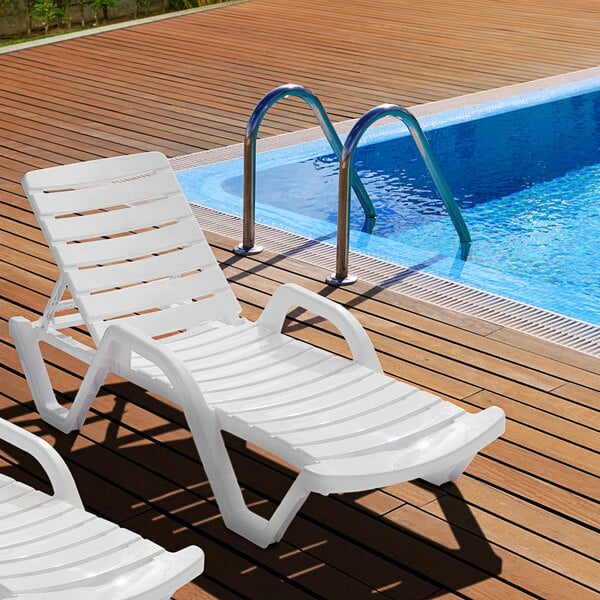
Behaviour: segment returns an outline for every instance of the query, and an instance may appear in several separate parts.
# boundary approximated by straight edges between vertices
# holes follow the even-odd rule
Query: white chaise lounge
[[[190,209],[165,156],[152,152],[51,168],[28,173],[23,180],[24,188],[62,273],[43,317],[34,324],[21,317],[11,318],[10,327],[36,406],[43,418],[65,432],[80,428],[101,383],[111,371],[182,406],[226,525],[262,547],[278,540],[310,492],[325,494],[369,489],[418,478],[438,484],[459,477],[476,453],[504,432],[504,413],[496,406],[471,415],[449,402],[384,375],[369,338],[352,314],[333,302],[292,284],[279,287],[256,323],[239,317],[241,310]],[[220,431],[224,429],[277,455],[300,469],[298,477],[269,521],[246,508]],[[280,333],[288,309],[296,304],[329,320],[342,332],[354,357],[349,361]],[[91,364],[70,411],[58,404],[38,346],[42,339]],[[97,348],[81,344],[58,330],[84,323]],[[56,311],[76,307],[77,315],[56,316]],[[67,287],[73,300],[61,300]]]
[[[0,598],[20,600],[168,600],[176,590],[200,574],[203,570],[204,556],[201,548],[190,546],[175,553],[168,552],[156,544],[84,510],[76,487],[68,468],[57,453],[43,440],[5,420],[0,418],[0,439],[32,455],[44,468],[53,487],[54,495],[43,493],[0,472]]]

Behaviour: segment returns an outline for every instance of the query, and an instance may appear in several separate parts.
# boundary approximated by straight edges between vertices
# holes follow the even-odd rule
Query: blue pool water
[[[472,250],[466,262],[457,258],[458,239],[412,140],[399,121],[368,131],[355,155],[355,165],[377,209],[377,220],[372,235],[361,232],[365,220],[359,203],[353,198],[351,249],[600,325],[600,78],[419,119],[473,236]],[[260,154],[257,163],[257,221],[313,238],[335,241],[337,210],[338,162],[324,140]],[[239,216],[242,212],[242,161],[233,160],[177,173],[188,200]]]

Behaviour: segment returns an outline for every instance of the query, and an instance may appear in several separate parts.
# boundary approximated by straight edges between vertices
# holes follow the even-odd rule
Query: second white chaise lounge
[[[0,472],[0,598],[19,600],[168,600],[176,590],[203,572],[204,551],[193,545],[176,552],[169,552],[155,543],[84,510],[74,481],[66,465],[56,451],[35,435],[5,420],[0,418],[0,439],[33,456],[43,467],[53,488],[53,494],[47,494]]]

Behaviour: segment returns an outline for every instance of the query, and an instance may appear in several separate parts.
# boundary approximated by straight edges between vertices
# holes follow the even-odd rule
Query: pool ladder
[[[271,106],[284,97],[295,96],[302,98],[309,104],[340,163],[339,178],[337,235],[336,252],[336,271],[327,278],[328,283],[338,286],[352,284],[358,278],[349,274],[350,188],[354,189],[365,213],[365,217],[372,227],[376,214],[370,198],[352,164],[353,154],[360,140],[369,127],[381,118],[388,116],[400,119],[407,127],[423,159],[458,235],[460,243],[460,255],[463,260],[467,258],[472,241],[466,224],[454,197],[443,175],[426,137],[417,119],[410,111],[397,105],[383,104],[368,111],[354,124],[343,146],[318,98],[308,89],[302,86],[290,84],[276,88],[264,96],[253,111],[247,127],[244,142],[244,158],[243,241],[234,248],[234,252],[243,255],[259,253],[263,248],[255,243],[255,197],[256,141],[260,124]]]
[[[406,125],[422,157],[454,226],[460,241],[460,253],[463,260],[467,258],[472,240],[466,224],[454,197],[443,175],[427,139],[417,119],[410,111],[397,105],[383,104],[370,110],[357,120],[347,137],[342,150],[342,155],[340,159],[336,256],[336,271],[327,278],[328,283],[335,285],[346,285],[356,281],[356,277],[348,274],[350,206],[349,171],[351,167],[353,154],[361,138],[370,126],[378,120],[386,116],[396,117]]]

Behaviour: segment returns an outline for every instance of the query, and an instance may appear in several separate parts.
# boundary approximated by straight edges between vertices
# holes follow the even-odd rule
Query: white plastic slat
[[[15,481],[9,478],[7,478],[0,487],[0,502],[4,502],[20,496],[24,494],[28,491],[25,487],[19,484]]]
[[[274,402],[267,408],[251,403],[239,407],[234,413],[247,424],[259,426],[271,435],[280,432],[303,427],[305,423],[319,423],[326,419],[334,418],[339,410],[349,410],[346,406],[351,403],[355,403],[357,412],[360,406],[368,405],[369,396],[380,395],[390,382],[382,382],[379,374],[371,373],[365,376],[351,370],[344,372],[344,376],[334,375],[321,378],[322,388],[317,392],[305,393],[300,397],[302,390],[295,396],[287,395],[278,402]]]
[[[180,192],[180,188],[176,178],[172,172],[166,171],[134,179],[106,184],[91,188],[77,189],[47,193],[42,191],[31,194],[29,198],[35,212],[42,217],[71,214],[153,200],[170,196]]]
[[[319,391],[319,382],[332,371],[343,369],[349,362],[344,359],[333,356],[324,351],[309,346],[302,349],[288,361],[273,361],[265,363],[260,369],[246,369],[242,355],[238,366],[233,362],[228,376],[211,377],[211,370],[203,370],[199,372],[192,372],[208,403],[216,406],[231,401],[244,403],[248,400],[248,406],[266,406],[284,401],[288,393],[294,394],[296,388],[315,388]],[[144,373],[150,373],[161,379],[158,371],[151,367],[143,369]]]
[[[430,409],[442,400],[426,392],[418,391],[410,397],[410,403],[398,403],[392,402],[394,394],[390,394],[391,398],[381,406],[372,406],[370,410],[357,415],[350,415],[345,419],[332,423],[323,423],[309,428],[277,435],[281,440],[294,446],[308,444],[313,444],[351,437],[370,431],[380,431],[391,424],[395,424],[394,429],[402,427],[402,420]]]
[[[74,266],[85,266],[109,263],[127,259],[131,259],[153,253],[163,252],[175,248],[194,244],[200,256],[214,258],[201,230],[193,218],[147,231],[123,236],[71,244],[64,243],[58,244],[54,248],[56,257],[65,269]]]
[[[142,538],[138,535],[126,529],[115,527],[98,535],[93,535],[91,530],[90,535],[79,543],[72,543],[63,548],[54,546],[54,539],[51,547],[47,544],[41,555],[37,554],[29,557],[22,557],[18,560],[13,560],[0,564],[0,578],[9,580],[23,576],[30,578],[38,573],[46,573],[51,570],[68,568],[95,559],[100,555],[123,553],[126,548],[128,554]],[[82,529],[88,529],[87,525]]]
[[[325,350],[320,352],[308,350],[299,354],[289,361],[269,364],[258,370],[252,370],[232,373],[227,377],[214,380],[209,376],[204,380],[201,373],[197,378],[200,387],[208,393],[217,393],[232,397],[243,396],[255,390],[260,390],[263,394],[275,392],[279,389],[281,394],[285,394],[286,389],[290,387],[309,385],[314,381],[318,381],[330,370],[329,363],[332,359]]]
[[[219,424],[222,429],[263,449],[281,458],[299,469],[315,463],[315,458],[301,447],[293,447],[286,443],[281,441],[277,436],[271,436],[260,429],[256,427],[250,427],[238,419],[229,417],[219,419]]]
[[[390,432],[383,427],[374,427],[372,413],[377,411],[378,405],[383,405],[384,410],[395,413],[400,412],[405,414],[421,410],[441,402],[438,398],[426,393],[426,404],[418,401],[411,402],[413,396],[417,396],[420,392],[411,386],[406,386],[410,393],[397,402],[390,398],[390,385],[380,390],[374,390],[372,396],[359,398],[355,404],[363,406],[363,410],[353,422],[347,421],[330,425],[324,425],[327,421],[326,410],[315,412],[303,418],[314,419],[325,427],[338,427],[338,435],[347,434],[336,444],[344,443],[346,451],[350,447],[354,453],[364,454],[365,446],[369,449],[391,439]],[[292,440],[290,436],[281,435],[261,425],[256,425],[245,420],[254,413],[232,413],[223,417],[217,407],[221,426],[226,430],[263,448],[281,457],[300,468],[313,463],[322,457],[315,457],[312,428],[309,424],[300,432],[294,432],[298,439]],[[335,400],[334,411],[341,414],[351,401],[348,387],[335,390],[342,392],[311,399],[314,409],[322,398],[326,405]],[[288,403],[275,409],[287,410],[292,413],[296,412],[295,403]],[[377,430],[369,432],[370,438],[367,445],[364,432],[370,419],[370,426]],[[304,445],[291,443],[297,441],[310,441]],[[276,424],[285,426],[285,420],[279,420]],[[355,436],[359,439],[357,445],[352,441]],[[349,397],[348,402],[344,402],[344,394]],[[319,437],[319,427],[314,437]],[[391,410],[392,405],[397,407],[395,411]],[[380,412],[380,421],[385,423]],[[379,445],[374,451],[382,450]],[[292,417],[288,422],[293,423]],[[335,434],[329,430],[330,435]]]
[[[118,551],[110,551],[104,554],[99,546],[98,554],[90,560],[82,560],[77,563],[58,569],[50,570],[21,577],[5,576],[5,585],[14,593],[24,593],[38,591],[51,590],[60,586],[73,586],[80,583],[84,584],[91,577],[98,577],[116,570],[115,577],[121,572],[134,569],[137,564],[142,564],[149,561],[161,551],[160,547],[149,541],[142,539]]]
[[[16,551],[10,547],[18,545],[26,547],[38,544],[47,544],[47,539],[51,536],[58,536],[65,532],[67,536],[74,535],[79,528],[88,522],[96,519],[92,514],[76,509],[72,506],[67,510],[56,502],[49,502],[39,514],[31,515],[28,521],[19,528],[8,531],[0,530],[0,552],[11,550],[9,557]]]
[[[272,338],[281,339],[280,343],[268,343],[268,336],[263,344],[232,345],[238,338],[228,340],[228,344],[213,343],[208,350],[203,345],[177,352],[178,357],[194,375],[197,381],[207,382],[222,379],[228,379],[233,375],[237,376],[273,365],[284,360],[291,360],[302,352],[306,352],[307,348],[292,345],[290,339],[280,335],[272,334]],[[151,376],[155,376],[158,370],[146,361],[144,372]],[[243,360],[240,360],[239,349],[243,347]]]
[[[117,233],[140,230],[144,228],[167,223],[190,217],[191,211],[183,196],[179,195],[131,207],[89,215],[60,218],[48,218],[40,220],[49,242],[74,241],[100,237]]]
[[[334,357],[331,357],[321,362],[322,373],[315,379],[302,381],[301,377],[295,376],[285,381],[286,387],[280,387],[279,394],[275,385],[269,388],[259,385],[239,390],[233,395],[217,393],[213,394],[207,393],[206,398],[211,405],[217,408],[222,415],[239,414],[247,410],[275,408],[281,405],[295,402],[299,400],[319,397],[329,390],[344,386],[346,382],[353,379],[358,380],[373,372],[368,369]]]
[[[242,347],[252,350],[256,347],[264,347],[271,344],[271,338],[282,336],[269,329],[257,326],[253,323],[245,320],[241,320],[233,326],[218,322],[211,325],[205,325],[201,331],[195,330],[189,334],[184,334],[165,340],[165,344],[184,361],[193,358],[204,358],[224,353],[228,353],[237,348]]]
[[[504,432],[504,413],[495,407],[491,407],[477,414],[464,413],[446,427],[420,436],[418,442],[406,446],[372,453],[322,461],[307,466],[307,473],[319,477],[314,482],[314,490],[324,494],[371,489],[421,477],[428,480],[432,477],[437,480],[437,473],[445,473],[451,479],[458,475],[476,453]]]
[[[229,332],[231,328],[227,327],[222,321],[212,321],[204,323],[198,323],[192,328],[186,331],[172,335],[160,341],[173,350],[174,344],[187,344],[183,347],[188,348],[187,342],[191,340],[192,349],[203,345],[196,343],[197,338],[204,339],[205,335],[212,333],[218,334],[222,331]],[[133,352],[131,360],[131,367],[135,370],[140,370],[147,374],[154,364],[145,358]],[[242,323],[246,324],[243,319],[239,319]]]
[[[285,343],[265,348],[262,352],[258,350],[254,352],[245,348],[242,361],[238,353],[221,353],[216,356],[204,359],[189,360],[186,364],[196,379],[204,384],[221,380],[231,381],[232,377],[247,378],[252,382],[254,374],[258,372],[268,374],[268,370],[279,370],[282,365],[285,370],[290,361],[299,365],[304,363],[311,364],[315,361],[311,356],[310,350],[290,343]]]
[[[146,152],[137,154],[107,158],[41,169],[27,173],[23,179],[23,186],[28,193],[41,189],[46,190],[71,188],[118,180],[133,177],[163,169],[170,169],[170,165],[165,155],[159,152]]]
[[[351,418],[359,417],[392,402],[397,409],[407,410],[406,405],[413,406],[412,399],[417,389],[404,383],[396,387],[392,381],[383,382],[376,374],[333,391],[324,398],[324,402],[320,406],[319,399],[313,398],[307,401],[299,401],[291,405],[268,411],[258,411],[242,416],[247,422],[257,425],[269,433],[279,435],[326,424],[331,424]]]
[[[98,267],[69,271],[69,288],[72,294],[77,294],[115,288],[194,271],[209,268],[219,269],[213,260],[207,264],[202,262],[196,247],[188,247],[183,249],[156,256],[151,256],[133,261]]]
[[[43,560],[47,566],[50,562],[59,561],[62,554],[62,561],[57,564],[66,564],[71,561],[66,556],[73,553],[73,548],[77,548],[77,556],[82,558],[87,546],[96,546],[96,551],[99,545],[106,546],[106,536],[119,530],[117,525],[108,521],[96,518],[82,511],[76,511],[82,513],[83,517],[87,516],[87,520],[79,522],[76,527],[64,527],[52,533],[52,545],[49,546],[47,536],[43,538],[21,543],[10,552],[0,553],[0,573],[17,574],[28,570],[24,563],[28,560],[34,560],[38,562],[47,554],[52,554],[52,561]],[[35,571],[35,565],[31,564],[31,572]],[[18,569],[15,564],[18,560]]]
[[[385,390],[373,390],[373,398],[366,397],[353,398],[353,382],[349,381],[338,387],[332,393],[320,395],[313,395],[310,399],[293,402],[278,402],[274,408],[265,410],[261,409],[249,410],[245,412],[229,413],[223,417],[219,408],[216,409],[221,425],[224,429],[237,436],[247,440],[278,455],[299,468],[314,462],[314,458],[300,447],[292,445],[277,435],[277,427],[285,427],[285,419],[277,420],[275,427],[271,421],[269,428],[251,421],[254,416],[262,417],[272,411],[277,412],[279,417],[286,412],[292,415],[298,415],[308,404],[312,410],[309,415],[304,415],[300,418],[315,420],[317,424],[322,424],[327,417],[326,412],[343,410],[347,405],[351,406],[353,402],[363,405],[366,412],[376,406],[381,397],[385,395]],[[319,406],[322,401],[323,410],[319,410]],[[368,376],[365,380],[373,384]],[[295,421],[293,416],[288,421]],[[249,402],[245,408],[249,408]]]
[[[348,371],[347,362],[337,357],[321,357],[320,361],[313,356],[313,364],[305,366],[306,372],[301,367],[285,372],[280,368],[270,374],[269,378],[258,377],[246,385],[239,379],[236,387],[228,386],[224,383],[201,386],[210,405],[220,409],[222,414],[237,414],[245,410],[274,407],[309,396],[321,394],[323,389],[322,384],[332,375],[332,379],[342,382]],[[220,389],[215,389],[218,384]]]
[[[48,496],[25,486],[21,487],[23,485],[16,482],[16,486],[19,486],[19,491],[15,494],[12,501],[7,501],[0,503],[0,528],[7,530],[10,526],[9,521],[13,518],[19,520],[21,515],[25,514],[29,510],[37,507],[47,501]]]
[[[130,324],[151,336],[191,328],[204,321],[235,318],[242,309],[231,292],[223,292],[199,301],[167,308],[150,313],[123,318],[115,321]],[[100,339],[105,329],[113,323],[110,321],[99,321],[88,324],[96,342]]]
[[[246,321],[244,326],[222,326],[208,331],[202,335],[195,336],[172,343],[170,339],[165,340],[165,344],[195,373],[198,380],[206,381],[222,377],[227,378],[234,374],[238,374],[261,367],[264,363],[271,364],[275,360],[282,360],[312,348],[309,345],[293,344],[292,338],[265,328],[256,328]],[[148,363],[137,363],[141,368],[152,368]],[[243,347],[243,360],[240,360],[239,351]],[[285,349],[291,345],[295,345],[295,350]]]
[[[140,600],[151,598],[169,598],[175,590],[198,575],[202,571],[203,563],[203,556],[200,550],[194,547],[187,547],[175,553],[163,553],[141,564],[136,565],[124,574],[119,570],[115,572],[115,576],[112,580],[108,580],[101,574],[102,583],[98,582],[99,577],[90,577],[84,582],[79,582],[72,587],[67,588],[63,587],[52,591],[46,589],[36,592],[19,594],[19,600],[129,600],[133,598]]]
[[[241,318],[235,320],[237,326],[231,326],[222,321],[212,321],[204,323],[197,323],[187,331],[170,336],[160,341],[174,351],[184,363],[189,359],[200,359],[214,355],[212,354],[227,353],[237,349],[243,345],[250,344],[255,341],[256,332],[253,324]],[[131,360],[131,367],[135,370],[143,371],[147,375],[154,376],[154,364],[142,357],[134,353]]]
[[[303,451],[320,460],[391,450],[395,448],[403,448],[422,437],[451,424],[464,411],[448,402],[443,402],[435,405],[431,409],[399,422],[389,424],[370,432],[321,443],[312,443],[307,439],[305,444],[299,446]]]
[[[53,519],[68,513],[75,509],[72,505],[63,501],[50,501],[48,495],[42,499],[41,498],[38,504],[28,506],[27,510],[21,511],[9,517],[7,516],[0,521],[0,545],[2,544],[5,536],[32,526],[37,527],[44,527]]]
[[[151,309],[164,307],[202,296],[209,296],[223,288],[221,279],[214,276],[222,274],[217,265],[207,270],[182,277],[172,279],[168,278],[120,289],[78,297],[78,304],[86,320],[106,319]]]

